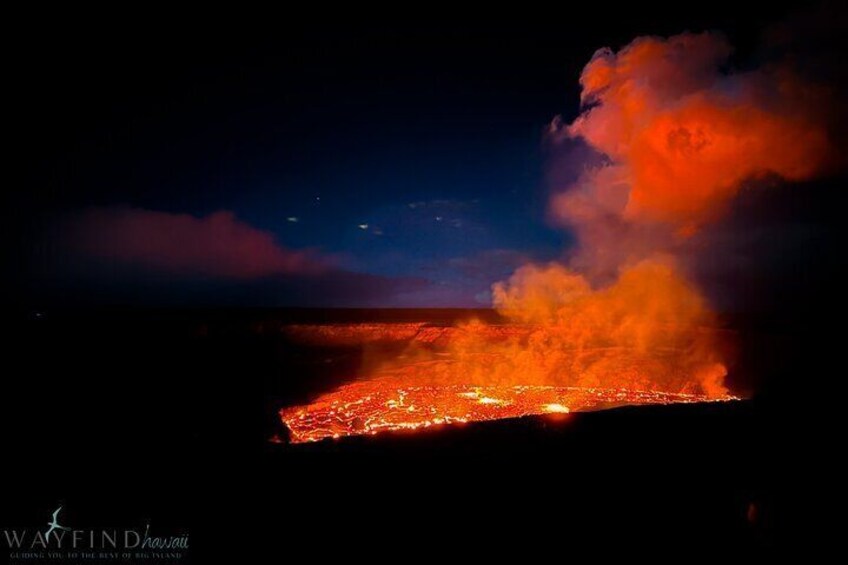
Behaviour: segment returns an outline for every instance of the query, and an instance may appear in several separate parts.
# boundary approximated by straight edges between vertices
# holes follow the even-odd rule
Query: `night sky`
[[[9,154],[16,181],[4,189],[9,295],[33,308],[58,303],[355,306],[489,306],[491,283],[503,279],[522,263],[560,258],[573,244],[573,234],[551,225],[546,210],[551,186],[577,173],[552,166],[557,151],[580,152],[580,146],[552,147],[543,134],[555,115],[571,121],[579,110],[579,73],[598,47],[622,47],[636,36],[719,29],[736,45],[735,62],[755,57],[758,37],[766,24],[792,13],[790,7],[770,7],[770,15],[733,9],[653,8],[641,3],[635,8],[568,8],[569,16],[452,19],[431,14],[379,21],[360,14],[330,22],[318,17],[270,17],[236,21],[223,16],[110,18],[105,14],[22,15],[9,67],[14,148]],[[75,253],[65,227],[91,221],[99,239],[132,247],[135,235],[120,232],[115,216],[134,224],[139,232],[183,234],[157,248],[128,253],[119,260],[96,260]]]

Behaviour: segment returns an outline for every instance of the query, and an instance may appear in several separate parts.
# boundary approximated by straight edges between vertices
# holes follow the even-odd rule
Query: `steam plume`
[[[603,156],[601,165],[586,169],[575,183],[553,197],[550,209],[555,220],[577,232],[579,246],[568,265],[523,266],[509,280],[493,285],[494,306],[513,321],[538,325],[534,335],[503,355],[495,372],[548,376],[563,384],[648,387],[669,390],[695,390],[716,396],[727,392],[722,383],[726,372],[719,346],[706,330],[715,318],[697,288],[682,274],[675,257],[692,234],[709,228],[748,179],[772,175],[791,181],[804,180],[823,172],[834,159],[821,108],[826,108],[827,92],[803,81],[785,65],[734,73],[722,72],[732,48],[720,34],[683,34],[668,38],[640,37],[616,53],[609,49],[598,50],[581,73],[582,113],[569,125],[556,118],[549,129],[553,138],[580,139]]]
[[[623,264],[643,259],[658,251],[671,252],[685,239],[721,216],[729,200],[751,179],[773,174],[790,181],[806,180],[824,171],[833,161],[833,151],[826,132],[824,109],[829,106],[827,90],[805,81],[787,65],[773,65],[737,73],[721,72],[732,50],[725,38],[715,33],[683,34],[668,38],[640,37],[616,53],[607,48],[597,51],[580,75],[582,112],[571,125],[556,119],[550,127],[554,137],[579,138],[605,157],[604,164],[586,170],[575,184],[557,195],[552,202],[552,214],[557,221],[577,231],[581,245],[572,265],[594,276],[608,276]]]

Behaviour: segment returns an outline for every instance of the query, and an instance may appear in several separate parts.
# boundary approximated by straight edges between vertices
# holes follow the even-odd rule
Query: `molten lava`
[[[402,352],[365,371],[366,378],[354,381],[320,397],[308,405],[283,408],[279,415],[290,432],[290,442],[297,443],[355,435],[371,435],[386,431],[413,430],[453,424],[548,414],[561,416],[571,412],[599,410],[627,405],[667,404],[729,400],[734,399],[722,385],[725,367],[703,352],[703,345],[718,342],[717,333],[685,326],[685,332],[666,327],[651,330],[650,348],[627,343],[619,338],[609,343],[574,335],[573,325],[485,324],[474,322],[444,327],[390,324],[309,326],[289,327],[286,333],[308,343],[359,345],[367,351],[373,344],[405,343]]]
[[[613,389],[519,385],[511,386],[404,386],[400,380],[388,378],[357,382],[344,386],[308,405],[282,409],[279,415],[290,431],[292,443],[310,442],[353,435],[375,434],[385,431],[413,430],[445,425],[547,414],[566,414],[570,412],[598,410],[626,405],[686,403],[734,399],[730,396],[711,398],[704,395]]]
[[[377,359],[362,370],[364,378],[344,386],[306,406],[282,409],[281,416],[294,442],[316,441],[324,438],[423,428],[436,425],[604,409],[621,405],[658,404],[731,399],[723,381],[727,373],[722,348],[723,334],[711,328],[714,317],[699,294],[676,270],[672,261],[652,260],[624,269],[616,283],[594,289],[585,278],[559,265],[522,267],[510,280],[493,286],[494,301],[506,323],[490,324],[474,321],[438,328],[422,324],[373,324],[288,327],[287,334],[304,343],[363,347],[367,357]],[[395,353],[387,357],[378,344],[394,343]]]

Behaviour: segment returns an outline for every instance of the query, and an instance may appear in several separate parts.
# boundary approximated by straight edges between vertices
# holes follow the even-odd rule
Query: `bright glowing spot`
[[[543,405],[543,409],[547,412],[552,413],[569,413],[570,411],[568,407],[562,404],[556,403],[551,403]]]
[[[286,218],[287,221],[291,223],[295,223],[299,222],[299,218],[295,216],[290,216]]]
[[[492,405],[501,405],[506,404],[506,401],[499,399],[488,397],[482,397],[477,401],[481,404]]]
[[[360,225],[359,223],[357,227],[362,230],[367,230],[370,224],[364,223],[361,224]]]

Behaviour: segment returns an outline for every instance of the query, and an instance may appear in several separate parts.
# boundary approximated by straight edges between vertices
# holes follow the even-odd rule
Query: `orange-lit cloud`
[[[722,72],[732,49],[723,36],[714,33],[684,34],[666,38],[640,37],[616,53],[607,48],[597,51],[581,75],[583,112],[570,126],[556,121],[551,127],[556,133],[579,138],[610,159],[609,165],[587,171],[579,183],[554,201],[554,216],[580,229],[582,225],[608,213],[632,222],[662,222],[671,224],[684,236],[717,217],[746,179],[772,173],[790,181],[808,179],[824,171],[834,156],[825,125],[826,91],[805,82],[789,69],[778,66],[730,74]]]
[[[320,272],[326,265],[326,260],[311,252],[289,250],[280,245],[271,233],[256,228],[238,220],[232,212],[220,211],[204,217],[124,207],[90,209],[75,215],[67,222],[64,234],[74,253],[107,264],[134,267],[177,275],[248,279],[286,273],[305,274]]]

